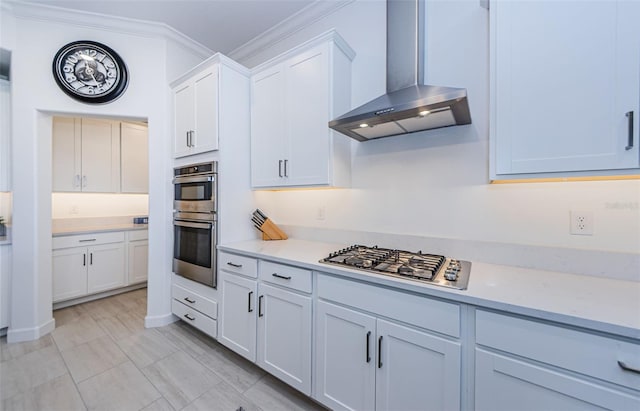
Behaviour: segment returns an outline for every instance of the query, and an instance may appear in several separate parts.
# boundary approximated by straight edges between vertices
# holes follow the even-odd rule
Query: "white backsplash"
[[[149,211],[147,194],[74,193],[73,193],[52,193],[52,219],[73,219],[103,217],[134,216],[143,216],[148,215]]]

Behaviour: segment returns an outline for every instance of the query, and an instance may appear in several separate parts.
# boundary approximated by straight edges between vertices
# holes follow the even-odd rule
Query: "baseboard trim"
[[[7,342],[12,343],[36,340],[45,335],[49,333],[55,329],[55,319],[52,318],[40,326],[30,328],[26,328],[18,329],[8,328],[7,333]]]
[[[162,327],[170,324],[179,320],[176,316],[171,313],[163,315],[157,316],[145,316],[145,328],[151,328]]]
[[[79,304],[80,304],[115,295],[132,291],[143,288],[147,287],[147,282],[144,282],[136,284],[116,289],[89,295],[69,300],[57,302],[53,304],[53,310],[56,310]]]

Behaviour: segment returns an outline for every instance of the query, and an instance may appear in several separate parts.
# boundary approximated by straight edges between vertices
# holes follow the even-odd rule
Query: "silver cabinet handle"
[[[185,297],[184,300],[185,301],[191,304],[195,303],[195,300],[190,299],[189,297]]]
[[[242,266],[242,264],[238,264],[231,262],[227,262],[227,265],[237,268],[241,268]]]
[[[633,133],[634,121],[634,111],[630,111],[626,113],[626,117],[628,118],[628,143],[626,147],[625,148],[627,151],[632,149],[633,147],[633,137],[634,131]]]
[[[293,277],[289,276],[285,276],[275,273],[273,273],[272,276],[275,277],[287,280],[289,280]]]
[[[74,181],[73,186],[76,187],[80,187],[81,182],[81,178],[79,174],[76,174],[74,177]]]
[[[278,160],[279,166],[279,172],[278,170],[279,177],[283,177],[282,170],[282,168],[283,160]]]
[[[190,131],[186,131],[186,146],[189,147],[190,147]]]
[[[287,167],[288,161],[286,158],[284,161],[284,177],[288,177]]]
[[[82,178],[82,187],[86,187],[87,185],[87,179],[86,175],[83,175]]]
[[[195,317],[193,317],[187,313],[187,314],[184,315],[184,317],[191,321],[194,321],[195,319]]]
[[[617,361],[618,364],[620,368],[624,369],[623,370],[635,373],[640,374],[640,369],[633,367],[630,366],[626,364],[622,361]]]
[[[79,242],[92,242],[97,240],[94,238],[90,239],[87,239],[79,240]]]

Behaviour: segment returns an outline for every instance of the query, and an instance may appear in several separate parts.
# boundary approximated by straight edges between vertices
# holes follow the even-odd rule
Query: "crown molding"
[[[276,43],[280,42],[301,30],[346,6],[354,2],[356,0],[338,0],[332,1],[318,0],[259,35],[227,54],[229,57],[237,61],[242,62],[249,58],[253,55]]]
[[[79,27],[117,32],[144,37],[160,37],[178,44],[203,58],[210,57],[214,52],[207,47],[199,43],[168,25],[163,23],[106,15],[97,13],[74,10],[39,4],[10,0],[1,0],[2,10],[10,13],[16,18],[62,23]]]

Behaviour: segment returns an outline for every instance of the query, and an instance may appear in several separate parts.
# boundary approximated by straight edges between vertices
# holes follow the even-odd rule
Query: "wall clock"
[[[110,102],[122,95],[128,85],[128,74],[126,66],[120,56],[110,48],[98,42],[82,40],[70,43],[64,46],[57,52],[53,61],[53,75],[60,88],[68,95],[75,99],[86,103],[101,104]]]

